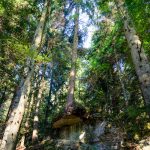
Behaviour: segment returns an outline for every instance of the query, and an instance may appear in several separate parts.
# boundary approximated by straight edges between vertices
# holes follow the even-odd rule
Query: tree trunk
[[[42,94],[45,88],[45,81],[43,76],[42,79],[40,82],[40,84],[37,98],[35,110],[34,119],[33,126],[32,141],[34,143],[38,141],[38,132],[39,118],[39,109],[42,97]]]
[[[0,92],[1,93],[0,96],[0,108],[1,106],[4,102],[6,99],[7,87],[6,85],[3,92]]]
[[[126,106],[128,105],[128,92],[125,87],[125,82],[122,77],[123,76],[123,72],[122,72],[120,64],[121,64],[119,61],[119,60],[116,53],[116,49],[115,48],[115,53],[116,65],[118,76],[121,86],[124,98]]]
[[[50,79],[50,84],[49,95],[47,99],[47,102],[45,114],[45,122],[44,123],[46,127],[48,123],[48,116],[50,108],[51,107],[52,107],[51,99],[52,95],[52,91],[53,77],[53,63],[49,66],[51,66]],[[45,129],[46,129],[46,128],[45,127]]]
[[[122,14],[121,14],[126,16],[122,19],[124,19],[124,23],[125,35],[129,46],[131,50],[131,54],[133,62],[135,66],[136,73],[139,79],[141,89],[145,103],[145,104],[147,108],[148,115],[150,116],[150,66],[149,61],[142,45],[142,43],[139,38],[134,28],[129,25],[129,20],[130,22],[129,16],[125,9],[124,9],[122,1],[118,0],[117,1],[117,7]]]
[[[0,106],[0,139],[2,139],[3,133],[4,128],[5,130],[5,125],[7,118],[7,117],[11,103],[13,96],[13,95],[11,92],[10,94],[7,99],[8,100],[4,100],[6,101]]]
[[[33,92],[30,100],[30,102],[28,102],[26,109],[25,107],[25,112],[24,117],[22,122],[24,122],[25,119],[25,123],[23,125],[24,133],[21,138],[21,139],[18,143],[16,149],[17,150],[22,150],[26,148],[25,146],[25,142],[26,134],[28,133],[29,125],[29,119],[31,111],[31,109],[33,105],[34,96],[32,95],[34,95]]]
[[[123,79],[122,78],[123,72],[122,74],[121,68],[119,62],[116,62],[117,67],[118,75],[120,82],[123,94],[126,106],[127,104],[128,106],[128,93],[125,87],[125,83]]]
[[[139,79],[140,84],[143,95],[148,112],[148,113],[150,117],[150,109],[149,111],[150,103],[150,67],[148,59],[146,55],[142,46],[142,44],[139,38],[136,34],[134,29],[129,27],[127,20],[124,23],[126,37],[130,48],[131,48],[131,53],[136,72]]]
[[[33,74],[34,70],[34,63],[33,59],[30,63],[29,70],[26,78],[23,85],[22,86],[20,90],[20,96],[15,98],[16,105],[15,106],[12,111],[7,123],[4,133],[3,140],[2,138],[1,150],[12,150],[15,148],[16,144],[17,137],[18,133],[21,123],[24,113],[26,103],[27,103],[29,92],[30,94],[30,84],[31,84],[30,80]],[[35,32],[35,34],[32,47],[33,50],[36,50],[41,47],[40,46],[41,41],[44,28],[45,24],[46,16],[47,12],[48,4],[47,0],[45,2],[44,10],[43,10],[39,24]]]
[[[15,104],[8,120],[5,130],[2,142],[1,149],[4,150],[10,150],[15,148],[16,141],[17,137],[17,133],[18,133],[21,122],[23,116],[25,105],[25,104],[27,101],[27,97],[29,93],[30,89],[30,80],[32,72],[31,71],[24,83],[24,87],[23,85],[20,90],[21,92],[21,96],[19,97],[18,95],[15,99],[15,102],[18,102],[16,106]]]
[[[27,106],[25,109],[25,111],[23,119],[22,123],[23,122],[24,122],[23,125],[23,127],[22,127],[24,131],[23,135],[22,135],[21,139],[18,143],[16,149],[17,150],[19,150],[26,149],[25,144],[26,136],[29,132],[29,128],[31,124],[30,123],[31,116],[34,102],[34,95],[35,95],[34,91],[36,91],[37,81],[36,83],[37,79],[37,75],[34,76],[34,81],[32,82],[34,82],[32,86],[30,87],[32,87],[31,91],[33,91],[31,94],[30,101],[28,101]]]
[[[75,18],[75,24],[74,37],[73,41],[72,56],[72,65],[70,73],[69,83],[68,94],[67,99],[66,112],[70,114],[71,113],[73,109],[74,95],[75,88],[76,72],[76,68],[77,54],[78,40],[78,36],[79,20],[79,7],[76,3],[76,14],[77,16]]]
[[[1,105],[0,110],[0,121],[5,122],[8,114],[11,103],[12,97],[13,99],[13,95],[11,92],[10,94],[7,99],[8,100],[4,100],[6,101]]]

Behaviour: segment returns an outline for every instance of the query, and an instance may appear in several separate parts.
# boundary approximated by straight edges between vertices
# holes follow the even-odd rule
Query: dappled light
[[[146,0],[35,0],[1,0],[0,3],[0,150],[128,150],[150,150],[150,24],[149,20],[150,12],[150,3]]]

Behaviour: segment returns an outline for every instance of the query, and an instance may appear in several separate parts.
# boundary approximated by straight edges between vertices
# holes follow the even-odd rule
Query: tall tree
[[[142,43],[133,26],[133,24],[131,28],[130,22],[131,22],[130,16],[129,16],[127,11],[124,7],[124,2],[121,0],[117,0],[116,2],[118,10],[120,13],[123,19],[124,23],[125,35],[128,42],[128,46],[129,46],[131,50],[131,54],[133,62],[135,66],[136,73],[139,79],[141,89],[143,94],[143,99],[144,97],[145,104],[147,108],[147,111],[150,117],[150,114],[150,79],[150,66],[148,58],[143,47]]]
[[[78,37],[79,21],[79,5],[80,4],[76,3],[74,21],[75,25],[74,26],[74,35],[73,40],[72,55],[72,59],[71,57],[72,61],[70,75],[69,80],[69,84],[68,93],[67,100],[66,111],[67,113],[71,113],[73,108],[74,98],[75,85],[76,75],[76,71],[77,55],[78,41]]]
[[[30,80],[34,71],[34,60],[28,60],[27,63],[28,69],[27,76],[18,92],[18,97],[15,98],[15,104],[13,109],[9,118],[5,129],[3,138],[2,142],[1,147],[2,150],[12,150],[15,148],[16,144],[17,136],[20,126],[23,116],[25,108],[25,106],[27,102],[29,93],[30,93],[30,84],[31,84]],[[43,32],[46,20],[46,18],[48,11],[49,2],[46,0],[44,6],[44,7],[39,23],[35,32],[34,38],[33,41],[32,50],[36,50],[40,48],[40,46],[42,39]]]

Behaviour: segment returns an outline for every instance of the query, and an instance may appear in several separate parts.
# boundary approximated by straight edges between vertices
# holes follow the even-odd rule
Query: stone
[[[97,123],[95,127],[94,134],[96,136],[92,137],[95,138],[93,140],[94,142],[99,141],[99,137],[104,134],[106,125],[107,124],[106,121],[101,122]]]

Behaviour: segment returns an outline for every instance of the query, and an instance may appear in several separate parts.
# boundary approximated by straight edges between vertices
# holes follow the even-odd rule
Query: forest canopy
[[[150,1],[146,0],[1,0],[0,3],[0,146],[0,150],[28,150],[32,149],[47,150],[71,149],[96,150],[103,149],[101,143],[105,143],[106,149],[143,149],[150,148],[150,48]],[[68,140],[71,144],[71,148],[66,144],[59,144],[62,134],[67,135],[62,140]],[[118,136],[119,140],[112,143],[108,139],[114,139]],[[117,143],[117,148],[111,146]],[[72,144],[73,140],[76,144]],[[94,144],[98,144],[99,148]]]

